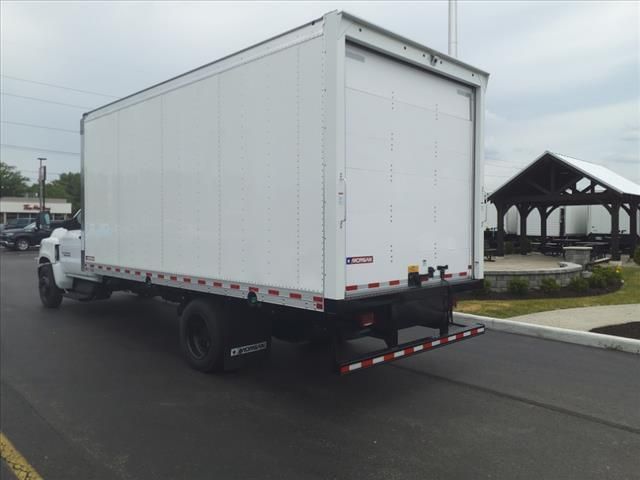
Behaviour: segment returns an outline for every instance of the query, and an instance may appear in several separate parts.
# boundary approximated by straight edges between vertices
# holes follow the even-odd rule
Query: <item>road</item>
[[[640,356],[494,332],[459,344],[341,378],[329,373],[323,349],[275,342],[271,361],[233,374],[207,375],[190,370],[180,357],[175,306],[120,293],[107,302],[81,303],[65,299],[60,310],[45,310],[39,303],[33,253],[1,252],[0,366],[2,432],[45,479],[419,479],[489,478],[494,479],[637,479],[640,465]]]

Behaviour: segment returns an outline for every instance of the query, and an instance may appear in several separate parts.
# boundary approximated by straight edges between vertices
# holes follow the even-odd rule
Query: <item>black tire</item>
[[[222,309],[213,302],[202,299],[195,299],[190,302],[184,310],[180,318],[180,339],[183,353],[187,362],[192,368],[204,372],[217,372],[223,370],[224,356],[225,315]]]
[[[15,249],[19,251],[26,251],[28,250],[30,246],[29,241],[27,238],[22,237],[15,240]]]
[[[63,292],[56,286],[52,268],[50,264],[45,264],[40,266],[38,270],[39,288],[40,299],[44,307],[49,308],[58,308],[62,302],[63,296]]]

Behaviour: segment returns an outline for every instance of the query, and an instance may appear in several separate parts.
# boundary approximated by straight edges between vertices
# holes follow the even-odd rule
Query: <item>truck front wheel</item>
[[[47,263],[40,266],[38,270],[39,284],[39,293],[42,304],[47,308],[58,308],[62,302],[63,296],[62,291],[56,286],[51,265]]]
[[[224,341],[224,311],[214,303],[203,299],[194,299],[186,306],[180,318],[180,336],[183,353],[190,366],[199,371],[208,372],[221,371],[223,367],[224,353],[223,349]]]
[[[19,251],[25,251],[29,249],[30,243],[29,245],[29,240],[26,238],[18,238],[15,242],[15,249]]]

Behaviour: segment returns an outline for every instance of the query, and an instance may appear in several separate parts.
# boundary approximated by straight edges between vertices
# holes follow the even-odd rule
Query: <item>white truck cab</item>
[[[56,228],[48,238],[44,239],[41,243],[38,259],[40,280],[39,285],[41,297],[45,306],[56,307],[60,304],[63,294],[72,291],[78,281],[92,282],[98,284],[102,282],[101,276],[87,271],[82,271],[81,230],[68,230],[64,228]]]

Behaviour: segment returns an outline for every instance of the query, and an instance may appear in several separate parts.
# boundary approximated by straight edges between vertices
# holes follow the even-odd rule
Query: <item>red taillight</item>
[[[364,312],[366,313],[362,313],[358,314],[356,318],[360,327],[364,328],[373,325],[375,322],[375,317],[374,312]]]

